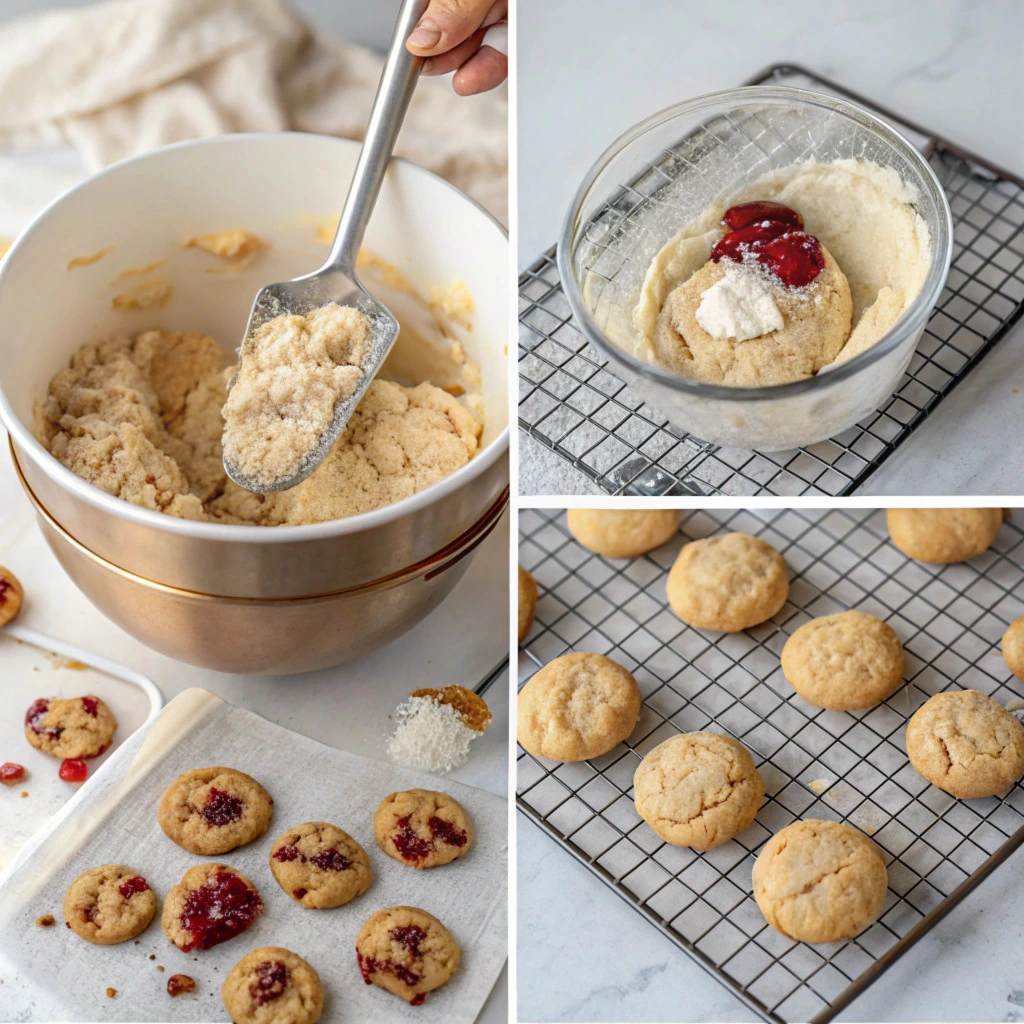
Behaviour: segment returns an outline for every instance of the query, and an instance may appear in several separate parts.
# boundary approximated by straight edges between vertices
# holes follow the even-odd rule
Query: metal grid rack
[[[553,246],[520,276],[519,427],[567,460],[609,493],[635,495],[711,494],[846,495],[862,484],[923,421],[1024,313],[1024,179],[1016,178],[946,141],[803,69],[779,65],[744,84],[783,84],[841,95],[881,114],[923,150],[949,197],[954,223],[954,249],[949,277],[907,372],[893,396],[878,411],[840,435],[805,449],[770,454],[723,448],[702,441],[673,426],[606,368],[606,363],[577,329],[560,282]]]
[[[1012,594],[1024,578],[1024,531],[1007,521],[991,550],[967,563],[940,567],[911,562],[889,543],[883,512],[844,510],[693,511],[684,513],[680,537],[639,560],[611,561],[590,553],[572,540],[560,511],[522,510],[519,561],[536,576],[540,590],[537,618],[520,656],[521,683],[540,666],[571,649],[604,653],[633,672],[644,695],[640,721],[628,741],[591,762],[560,764],[517,751],[517,805],[521,811],[767,1021],[830,1021],[1024,841],[1024,787],[1019,783],[1001,798],[958,801],[925,782],[908,763],[904,743],[905,721],[929,696],[948,689],[977,688],[1005,706],[1024,697],[1024,686],[1004,665],[998,645],[1007,624],[1024,611],[1024,601]],[[881,918],[852,941],[813,946],[789,941],[766,924],[750,893],[753,857],[767,838],[796,818],[839,819],[869,833],[885,853],[890,886]],[[678,733],[704,729],[729,733],[751,750],[768,794],[754,824],[734,839],[704,854],[666,844],[643,823],[632,804],[632,777],[640,758],[661,741]],[[665,577],[683,541],[741,529],[764,538],[782,553],[792,574],[789,601],[770,623],[738,634],[707,634],[686,626],[666,607]],[[887,701],[868,711],[847,713],[819,710],[798,697],[783,676],[778,658],[787,636],[811,618],[846,608],[863,610],[889,622],[905,644],[905,683]]]

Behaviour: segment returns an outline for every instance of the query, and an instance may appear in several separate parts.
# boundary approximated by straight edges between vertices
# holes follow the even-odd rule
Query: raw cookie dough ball
[[[205,950],[235,937],[249,928],[263,911],[263,902],[254,884],[244,875],[227,865],[220,863],[204,863],[189,869],[178,883],[167,892],[162,914],[162,927],[168,940],[186,953],[196,949]]]
[[[858,611],[847,611],[813,619],[799,628],[787,641],[782,651],[781,662],[784,674],[799,695],[815,706],[833,710],[854,710],[874,707],[892,693],[902,681],[904,663],[903,648],[894,631],[885,623],[873,616]]]
[[[24,597],[24,592],[22,586],[16,577],[8,570],[0,566],[0,626],[5,625],[14,619],[20,611]]]
[[[999,704],[977,691],[965,690],[937,694],[924,703],[910,719],[906,731],[907,753],[913,767],[930,783],[961,800],[993,796],[1004,791],[1024,774],[1024,726]]]
[[[533,623],[537,607],[538,589],[534,577],[520,565],[518,569],[518,640],[521,644],[529,633]]]
[[[795,822],[774,835],[763,847],[754,865],[752,875],[754,897],[764,917],[772,927],[791,939],[811,943],[824,943],[854,937],[877,918],[883,909],[887,887],[887,872],[883,856],[877,845],[864,834],[849,826],[831,821],[809,819]]]
[[[107,864],[90,870],[78,877],[67,890],[63,905],[64,917],[69,928],[84,939],[97,945],[112,945],[134,938],[148,927],[157,911],[157,898],[145,879],[132,868],[119,864]]]
[[[315,1024],[321,1016],[324,997],[319,975],[304,959],[283,947],[264,947],[252,951],[239,960],[226,977],[221,990],[224,1005],[234,1024]]]
[[[539,670],[526,684],[518,695],[518,743],[533,755],[565,762],[582,761],[597,757],[612,749],[631,734],[639,719],[641,696],[635,679],[629,672],[607,657],[592,653],[576,652],[561,656]]]
[[[372,882],[373,874],[369,859],[362,846],[341,829],[327,822],[308,822],[291,829],[274,842],[269,857],[271,871],[283,890],[305,907],[315,909],[333,908],[347,903],[367,890]]]
[[[764,541],[744,533],[735,532],[688,543],[682,548],[669,574],[667,585],[667,598],[674,612],[686,623],[698,629],[731,632],[738,632],[767,621],[782,608],[788,596],[789,586],[785,563],[780,553]]]
[[[177,778],[164,793],[159,806],[158,817],[160,827],[170,839],[189,852],[207,856],[222,854],[253,841],[265,833],[272,815],[273,799],[255,779],[231,768],[211,767],[191,770]]]
[[[1004,659],[1008,667],[1019,679],[1024,680],[1024,615],[1011,622],[1003,637],[1001,648]]]
[[[356,940],[357,961],[365,983],[377,985],[414,1005],[423,1004],[427,993],[441,986],[453,975],[459,964],[461,950],[442,922],[423,910],[407,906],[397,906],[378,911],[365,922]]]
[[[465,855],[473,845],[474,835],[468,814],[456,800],[443,792],[415,789],[391,793],[378,806],[373,820],[375,838],[382,851],[399,862],[421,869],[444,865]]]
[[[25,735],[30,745],[52,756],[63,759],[97,757],[107,749],[117,728],[117,722],[105,703],[93,694],[69,699],[39,699],[28,709],[25,719]]]
[[[681,515],[679,510],[626,510],[568,509],[567,514],[567,525],[576,540],[587,549],[609,558],[634,558],[654,549],[671,539],[678,529]]]
[[[745,387],[775,385],[812,376],[836,358],[851,332],[852,304],[849,283],[829,252],[821,245],[826,266],[810,284],[802,288],[789,288],[769,274],[722,262],[709,262],[669,294],[657,322],[654,341],[658,354],[672,370],[685,377],[708,383]],[[740,342],[734,337],[716,338],[701,327],[696,316],[704,293],[729,275],[757,274],[759,280],[769,282],[769,292],[783,320],[782,328]]]
[[[709,732],[696,732],[672,737],[657,746],[644,757],[634,775],[634,801],[638,813],[661,838],[672,844],[704,851],[722,844],[746,828],[754,819],[764,797],[765,787],[749,752],[734,739]]]
[[[929,563],[953,563],[965,561],[987,550],[996,538],[1003,520],[1002,510],[998,508],[971,509],[967,508],[932,509],[901,509],[887,509],[886,520],[891,541],[899,550],[912,559]]]

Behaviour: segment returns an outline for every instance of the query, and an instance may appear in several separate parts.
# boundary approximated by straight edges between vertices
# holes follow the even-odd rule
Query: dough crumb
[[[36,921],[36,925],[40,927],[46,928],[54,926],[56,922],[54,916],[49,914],[46,914],[39,917]]]
[[[168,281],[161,279],[142,282],[130,289],[112,298],[112,307],[121,310],[144,310],[154,308],[161,308],[166,305],[172,293],[172,286]]]
[[[106,996],[112,999],[117,996],[117,990],[111,986],[106,989]]]
[[[185,248],[199,248],[226,260],[239,260],[252,257],[257,253],[269,248],[269,244],[253,232],[238,229],[196,236],[184,243]]]

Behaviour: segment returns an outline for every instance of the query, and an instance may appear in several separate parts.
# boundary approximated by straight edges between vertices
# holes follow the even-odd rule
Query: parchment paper
[[[45,833],[30,843],[0,883],[0,970],[15,971],[38,992],[37,1000],[18,1020],[119,1021],[227,1021],[219,987],[232,966],[246,953],[261,946],[281,945],[303,956],[318,970],[325,992],[324,1023],[415,1021],[419,1024],[468,1024],[476,1018],[507,957],[507,801],[481,790],[329,748],[230,705],[204,690],[190,689],[172,701],[151,726],[133,735],[67,805]],[[110,862],[127,863],[146,878],[161,900],[190,866],[206,861],[223,861],[252,879],[264,900],[265,912],[247,932],[210,950],[185,954],[168,942],[157,918],[137,940],[106,947],[88,944],[64,926],[61,902],[71,881],[89,868]],[[188,854],[164,836],[157,822],[157,806],[165,787],[186,769],[216,765],[233,767],[256,777],[275,798],[274,816],[266,836],[216,859]],[[463,959],[452,980],[416,1008],[361,979],[353,946],[362,923],[377,909],[398,904],[418,906],[440,918],[460,945]],[[329,910],[306,910],[281,891],[267,863],[272,842],[287,829],[309,820],[328,820],[351,834],[368,852],[375,875],[371,889],[345,906]],[[446,790],[464,806],[475,825],[475,843],[468,855],[443,867],[418,872],[381,853],[373,837],[372,816],[379,801],[391,791],[416,787]],[[196,979],[196,993],[171,999],[166,992],[166,980],[176,972]],[[46,912],[58,919],[55,928],[39,928],[34,921]],[[105,995],[108,986],[118,991],[113,1000]],[[0,1020],[6,1018],[0,988]]]

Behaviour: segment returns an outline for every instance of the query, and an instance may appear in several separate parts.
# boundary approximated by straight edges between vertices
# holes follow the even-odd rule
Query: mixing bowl
[[[832,96],[776,86],[758,86],[708,94],[661,111],[624,134],[600,157],[580,186],[565,221],[558,244],[558,265],[563,287],[581,331],[622,378],[674,424],[702,440],[730,447],[775,451],[806,446],[838,434],[872,412],[892,394],[907,367],[945,281],[952,253],[952,220],[946,196],[924,157],[901,135],[864,110]],[[872,348],[816,376],[775,386],[740,388],[690,381],[642,360],[614,342],[594,314],[600,308],[602,324],[612,315],[620,333],[632,331],[631,315],[651,261],[669,239],[714,201],[773,171],[810,158],[826,161],[859,157],[894,169],[916,195],[915,208],[928,226],[932,243],[931,262],[924,286],[896,324]]]
[[[463,345],[481,370],[485,422],[480,451],[466,466],[439,483],[398,503],[351,518],[318,524],[269,528],[188,521],[156,513],[111,496],[66,469],[33,436],[33,404],[45,394],[50,378],[82,343],[156,327],[210,334],[228,349],[240,342],[253,296],[261,284],[307,273],[322,263],[327,247],[317,240],[317,226],[335,219],[358,154],[358,144],[322,135],[281,133],[224,136],[172,146],[112,166],[58,198],[31,224],[0,265],[0,317],[5,326],[0,363],[0,410],[23,481],[35,504],[47,539],[81,589],[120,626],[152,646],[191,662],[230,671],[298,671],[343,662],[410,629],[451,587],[468,564],[474,545],[507,501],[507,243],[504,231],[485,211],[444,181],[417,166],[396,159],[390,169],[366,235],[365,248],[395,267],[422,295],[462,280],[474,303]],[[254,636],[285,621],[254,611],[262,602],[335,601],[315,643],[293,620],[283,635],[246,653],[210,626],[212,619],[182,617],[181,601],[214,608],[206,598],[232,599],[232,626]],[[182,246],[195,235],[239,228],[255,231],[271,248],[240,273],[224,273],[216,258]],[[165,307],[132,312],[112,308],[113,282],[121,273],[165,260],[156,273],[174,286]],[[402,598],[370,606],[367,593],[401,590]],[[68,269],[70,260],[108,249],[95,263]],[[453,562],[453,545],[465,555]]]

